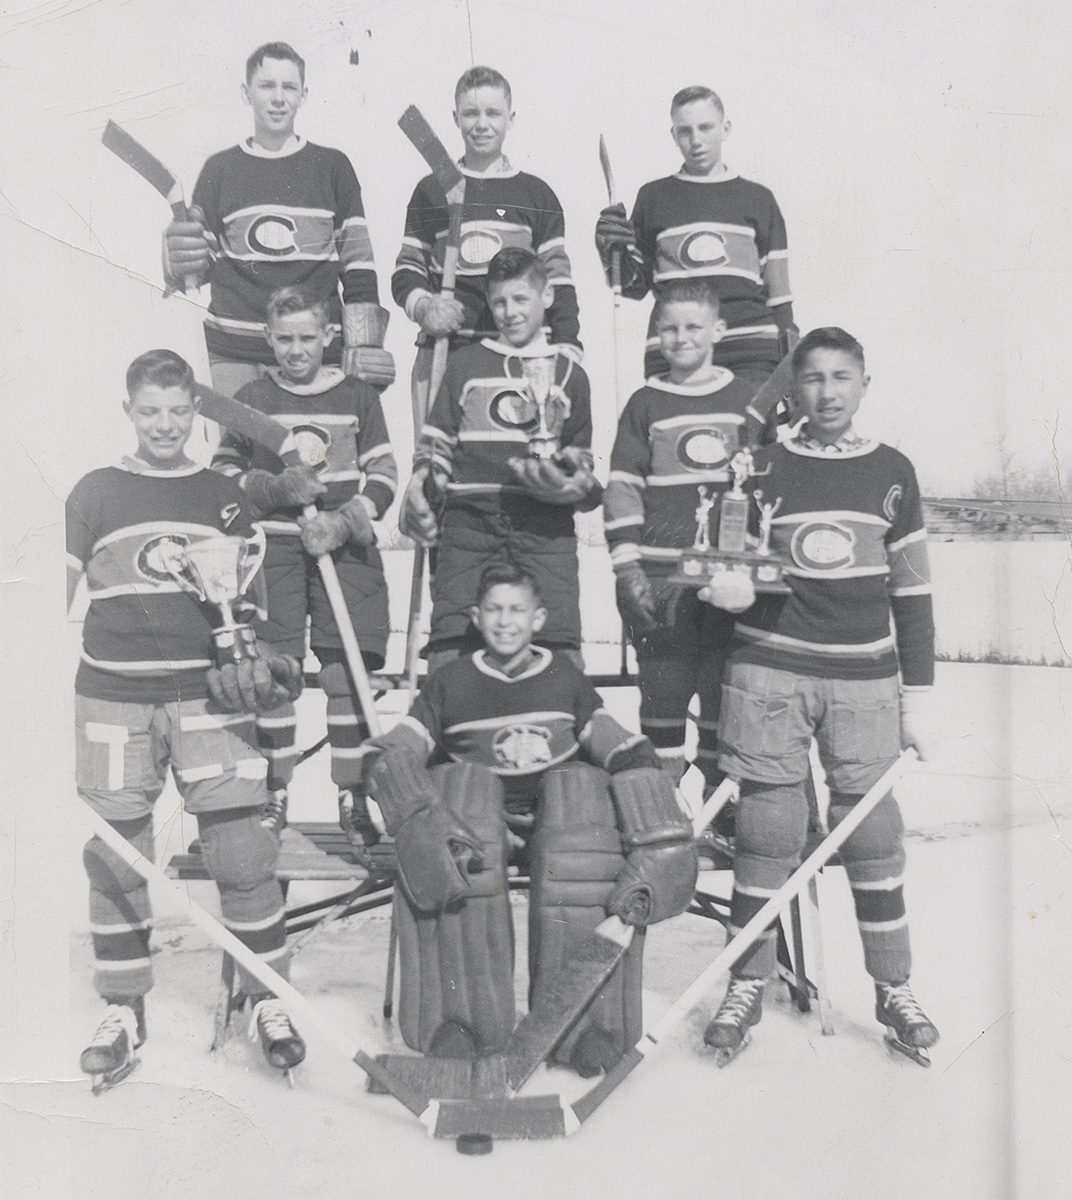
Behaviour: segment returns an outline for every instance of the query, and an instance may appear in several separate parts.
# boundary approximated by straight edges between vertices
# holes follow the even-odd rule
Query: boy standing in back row
[[[263,332],[268,297],[279,288],[299,285],[328,303],[332,333],[325,361],[342,366],[346,374],[382,388],[394,381],[394,360],[383,347],[389,313],[380,307],[371,245],[358,181],[347,157],[341,151],[313,144],[295,132],[295,118],[307,96],[304,61],[291,46],[277,41],[260,47],[248,58],[242,96],[253,112],[253,136],[207,159],[195,186],[187,221],[173,220],[164,233],[164,275],[169,286],[180,290],[189,276],[212,287],[205,331],[213,387],[231,397],[275,362]]]
[[[715,289],[728,330],[715,349],[715,362],[756,385],[765,381],[780,361],[779,337],[783,330],[794,332],[785,223],[772,192],[728,169],[722,159],[722,143],[732,129],[719,96],[709,88],[694,85],[677,92],[671,103],[672,135],[685,160],[678,174],[643,185],[629,220],[621,203],[603,209],[596,226],[596,244],[609,277],[612,258],[620,255],[622,295],[640,300],[657,284],[683,278],[707,277]],[[646,379],[666,371],[654,324],[649,325],[645,364]]]

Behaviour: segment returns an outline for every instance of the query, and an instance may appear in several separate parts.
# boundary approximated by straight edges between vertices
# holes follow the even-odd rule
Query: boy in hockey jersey
[[[232,482],[191,462],[183,453],[198,409],[191,367],[171,350],[155,350],[138,357],[128,369],[126,412],[135,427],[139,449],[117,466],[94,471],[79,481],[67,501],[68,598],[85,575],[90,599],[76,684],[77,783],[80,796],[149,859],[153,858],[153,808],[171,768],[187,811],[196,815],[204,860],[218,887],[223,923],[246,945],[285,976],[285,917],[282,892],[275,876],[279,839],[262,824],[266,764],[257,748],[252,711],[296,697],[302,685],[299,662],[261,645],[261,658],[218,669],[212,665],[212,631],[220,613],[179,586],[184,549],[223,535],[243,537],[252,532],[243,494]],[[95,837],[85,846],[97,989],[108,1006],[96,1035],[81,1057],[81,1068],[103,1085],[118,1081],[136,1065],[134,1050],[145,1040],[144,997],[152,986],[150,901],[146,883]],[[303,1060],[306,1048],[281,1005],[243,971],[241,986],[254,1005],[254,1022],[269,1062],[286,1070]]]
[[[438,544],[429,647],[429,669],[480,643],[469,618],[481,572],[493,558],[517,561],[533,576],[547,604],[548,618],[539,635],[542,644],[573,651],[580,658],[579,586],[574,512],[598,506],[602,490],[592,472],[590,391],[587,377],[574,358],[547,342],[543,322],[556,294],[542,260],[530,250],[512,248],[500,251],[487,266],[487,302],[500,336],[454,352],[415,451],[414,475],[405,493],[400,528],[426,545]],[[437,515],[428,494],[443,502]]]
[[[514,1029],[513,932],[506,876],[508,845],[513,844],[530,874],[529,943],[530,1007],[551,987],[578,936],[612,913],[640,927],[625,958],[552,1056],[586,1076],[610,1068],[640,1035],[643,927],[684,911],[694,894],[697,866],[688,822],[677,805],[673,787],[647,739],[630,734],[607,713],[591,684],[566,655],[531,645],[548,615],[533,577],[513,564],[492,564],[481,576],[471,615],[485,646],[431,674],[410,713],[390,733],[366,743],[365,779],[395,842],[401,885],[394,902],[401,963],[400,1027],[408,1045],[427,1054],[468,1059],[502,1050]]]
[[[771,525],[771,547],[786,560],[787,596],[765,595],[739,617],[722,699],[720,767],[741,781],[730,930],[740,929],[791,873],[805,844],[807,806],[803,789],[811,739],[815,737],[830,790],[829,824],[834,828],[894,761],[903,745],[930,757],[926,703],[934,678],[934,636],[930,580],[919,489],[912,466],[900,452],[857,435],[851,423],[869,384],[861,345],[845,331],[832,327],[811,331],[794,350],[794,401],[807,422],[794,439],[756,451],[763,504],[779,504]],[[852,890],[867,969],[876,984],[876,1018],[889,1029],[891,1045],[923,1063],[939,1034],[914,999],[908,984],[911,960],[903,891],[904,856],[902,815],[890,793],[842,846],[841,855]],[[725,998],[704,1036],[725,1061],[745,1044],[749,1028],[760,1020],[764,981],[774,968],[774,935],[771,931],[736,966]]]
[[[564,219],[561,204],[550,187],[539,178],[513,168],[501,148],[514,119],[510,85],[498,71],[479,65],[462,74],[456,86],[454,119],[463,139],[464,153],[459,165],[466,179],[459,264],[453,300],[440,296],[448,218],[445,194],[431,175],[418,183],[407,209],[404,237],[392,278],[393,298],[419,327],[418,350],[412,377],[414,412],[427,413],[432,344],[436,338],[449,335],[452,350],[495,335],[496,327],[482,289],[489,260],[502,248],[517,247],[533,250],[542,263],[554,294],[547,313],[551,341],[581,360],[577,300],[564,243]]]
[[[715,361],[755,384],[762,383],[780,362],[780,332],[794,330],[788,272],[786,230],[778,205],[769,189],[739,176],[722,162],[722,144],[731,127],[719,96],[709,88],[695,85],[678,91],[671,103],[672,135],[684,159],[679,173],[642,186],[630,219],[620,203],[602,210],[596,226],[596,243],[609,278],[612,258],[619,257],[623,295],[639,300],[654,286],[672,279],[702,277],[710,280],[719,297],[728,332],[715,346]],[[665,368],[653,323],[649,326],[644,376],[658,375]]]
[[[236,398],[288,426],[295,433],[304,464],[286,468],[274,453],[233,435],[225,435],[212,466],[242,481],[251,511],[268,535],[265,569],[269,617],[258,632],[281,650],[303,658],[307,614],[311,619],[310,644],[321,665],[319,681],[326,695],[332,778],[340,790],[340,804],[350,803],[349,790],[359,778],[358,747],[368,732],[354,699],[337,626],[315,560],[324,553],[332,556],[365,664],[371,671],[383,666],[389,625],[387,587],[371,521],[381,519],[396,493],[397,471],[377,390],[322,362],[332,337],[328,305],[300,288],[284,288],[270,296],[265,334],[278,363],[264,378],[243,387]],[[280,830],[285,823],[286,789],[297,761],[295,710],[289,705],[261,717],[257,725],[269,763],[270,817]],[[318,502],[316,514],[303,515],[304,507]]]
[[[694,544],[698,512],[705,521],[715,499],[731,483],[729,464],[736,450],[757,440],[762,423],[750,406],[754,388],[712,361],[712,349],[726,333],[718,300],[707,279],[675,280],[660,287],[652,322],[669,372],[650,380],[630,398],[620,418],[604,500],[605,530],[615,576],[619,609],[637,649],[641,731],[650,738],[676,784],[683,773],[687,714],[692,695],[699,696],[697,763],[711,788],[723,778],[717,767],[717,728],[722,672],[733,628],[733,615],[699,600],[694,589],[673,587],[667,581],[679,561],[679,552]],[[729,574],[720,588],[736,582]]]
[[[287,43],[273,42],[259,47],[247,60],[242,96],[253,112],[253,137],[208,158],[196,183],[188,218],[171,222],[164,233],[164,275],[169,288],[181,289],[189,277],[211,285],[210,303],[204,326],[213,386],[230,397],[274,362],[262,334],[267,298],[281,287],[300,286],[329,303],[332,337],[326,352],[328,363],[341,364],[346,373],[381,388],[394,381],[394,360],[383,347],[389,313],[380,307],[371,245],[358,181],[347,157],[341,151],[313,144],[294,131],[297,112],[307,97],[304,60]]]

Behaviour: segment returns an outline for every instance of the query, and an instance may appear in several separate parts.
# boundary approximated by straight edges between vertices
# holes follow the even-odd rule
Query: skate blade
[[[293,1068],[286,1068],[283,1073],[285,1079],[290,1089],[292,1090],[296,1088],[296,1083]]]
[[[891,1051],[900,1054],[921,1066],[927,1068],[931,1067],[931,1059],[927,1049],[908,1045],[892,1034],[887,1034],[884,1039],[887,1046]]]
[[[715,1066],[721,1069],[726,1067],[746,1049],[753,1042],[750,1031],[744,1037],[738,1046],[731,1048],[723,1047],[713,1048]]]
[[[120,1067],[108,1072],[94,1073],[91,1077],[91,1091],[93,1095],[98,1095],[109,1090],[128,1077],[140,1063],[140,1059],[136,1056]]]

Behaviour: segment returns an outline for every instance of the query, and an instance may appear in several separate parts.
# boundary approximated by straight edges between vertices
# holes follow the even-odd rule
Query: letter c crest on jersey
[[[790,550],[794,563],[802,569],[814,572],[843,569],[855,563],[856,534],[851,528],[836,521],[824,520],[814,520],[802,523],[795,531],[790,542]]]
[[[497,762],[507,769],[519,771],[529,771],[551,761],[551,732],[547,727],[526,723],[507,726],[496,733],[493,740],[492,749]]]
[[[891,523],[895,520],[900,508],[904,493],[902,485],[898,483],[892,485],[882,503],[882,509],[883,513]]]
[[[247,229],[246,240],[251,250],[256,254],[271,257],[284,257],[297,251],[296,235],[297,227],[293,219],[282,214],[265,214],[254,220]]]
[[[715,470],[726,466],[729,456],[729,449],[725,435],[719,429],[710,427],[687,429],[677,440],[675,447],[677,459],[686,469],[701,472]]]

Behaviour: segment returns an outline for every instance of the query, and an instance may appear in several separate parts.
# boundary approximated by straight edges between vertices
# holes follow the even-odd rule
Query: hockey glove
[[[602,490],[592,471],[591,454],[576,447],[565,447],[552,459],[542,459],[529,456],[510,458],[508,465],[516,481],[534,498],[544,503],[560,506],[573,506],[588,511],[600,502]]]
[[[315,501],[326,492],[326,487],[320,478],[315,467],[306,465],[288,467],[278,474],[259,469],[250,470],[246,475],[244,486],[255,518],[265,516],[282,508],[302,507]]]
[[[938,743],[933,731],[933,713],[932,690],[928,688],[902,690],[900,697],[900,716],[901,746],[905,749],[914,747],[921,761],[933,760],[937,755]]]
[[[436,481],[437,477],[428,463],[416,467],[403,495],[399,519],[399,531],[424,547],[433,547],[438,540],[439,532],[435,508],[429,496],[430,492],[434,494],[442,488]]]
[[[596,245],[603,263],[609,263],[610,256],[614,249],[626,249],[635,245],[636,237],[634,226],[627,216],[624,205],[620,202],[602,210],[597,221],[595,233]]]
[[[302,544],[307,553],[315,557],[328,554],[348,544],[363,546],[371,545],[375,538],[369,510],[361,496],[355,496],[335,510],[321,511],[310,517],[301,516],[298,520]]]
[[[210,668],[206,675],[210,697],[219,707],[229,712],[263,713],[295,700],[301,693],[304,681],[301,665],[296,658],[285,654],[269,653],[263,656]]]
[[[616,568],[616,599],[618,609],[632,639],[639,640],[659,627],[657,616],[657,604],[653,586],[640,563],[632,562]]]
[[[626,859],[607,904],[608,913],[616,915],[626,924],[649,925],[684,912],[694,896],[698,867],[690,824],[678,806],[670,777],[660,768],[639,768],[617,773],[611,777],[611,788],[618,813]]]
[[[381,809],[387,833],[395,839],[399,878],[408,897],[419,912],[439,913],[468,893],[468,876],[483,869],[482,847],[478,836],[446,807],[426,769],[404,750],[388,749],[377,756],[365,774],[369,793]]]
[[[168,287],[173,290],[182,290],[187,276],[195,276],[200,284],[209,276],[219,250],[217,236],[205,228],[203,211],[197,207],[190,207],[187,220],[172,220],[166,228],[163,237],[163,274]]]
[[[383,348],[389,317],[388,311],[372,303],[347,303],[343,310],[343,327],[344,349],[342,367],[345,374],[382,389],[392,384],[396,376],[393,356]]]
[[[422,296],[414,307],[414,318],[424,333],[432,338],[445,337],[463,328],[466,318],[465,308],[460,302],[452,298],[435,295]]]
[[[697,594],[700,600],[731,613],[742,613],[755,604],[756,596],[755,588],[751,576],[741,571],[727,570],[715,574],[709,584],[699,590]]]

